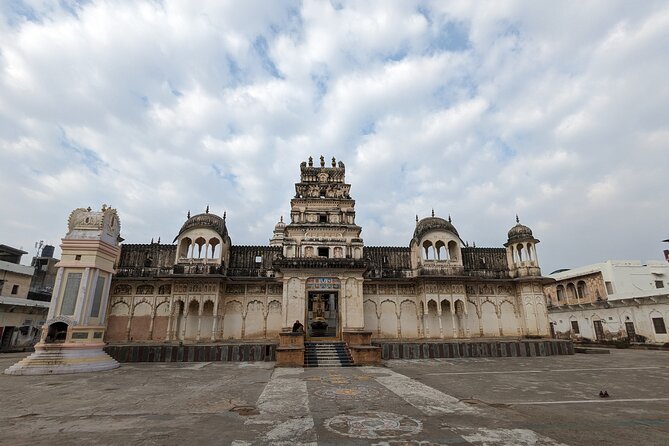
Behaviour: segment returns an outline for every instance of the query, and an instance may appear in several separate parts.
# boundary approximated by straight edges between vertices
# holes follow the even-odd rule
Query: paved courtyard
[[[583,355],[552,357],[388,361],[381,367],[297,369],[274,368],[272,363],[127,364],[114,371],[93,374],[28,377],[0,375],[0,443],[10,445],[109,445],[145,445],[210,444],[221,445],[292,444],[419,445],[634,445],[669,445],[669,352],[612,350],[610,355]],[[4,369],[25,355],[0,355],[0,367]],[[598,392],[604,389],[611,395],[609,399],[599,399]]]

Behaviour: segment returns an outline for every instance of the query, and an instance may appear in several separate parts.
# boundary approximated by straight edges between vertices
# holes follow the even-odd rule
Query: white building
[[[657,343],[669,342],[667,327],[669,319],[669,262],[651,261],[646,263],[630,260],[609,260],[604,262],[557,272],[547,276],[557,281],[545,286],[544,290],[549,306],[549,318],[553,329],[557,337],[585,338],[599,340],[628,338],[632,341],[642,341],[641,335],[646,338],[646,342]]]

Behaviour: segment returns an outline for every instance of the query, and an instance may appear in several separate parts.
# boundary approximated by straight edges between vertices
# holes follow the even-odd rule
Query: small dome
[[[217,215],[209,213],[203,213],[190,217],[182,226],[175,240],[176,241],[181,234],[191,229],[205,228],[213,230],[221,236],[224,241],[228,236],[225,219]]]
[[[274,232],[281,232],[285,229],[286,225],[283,221],[283,216],[281,216],[280,221],[275,225]]]
[[[516,217],[517,224],[509,230],[508,235],[508,241],[518,241],[530,239],[534,239],[533,235],[532,230],[528,227],[519,223],[518,217]]]
[[[450,221],[446,220],[442,218],[432,216],[430,217],[424,218],[417,222],[416,227],[414,233],[414,239],[419,240],[428,232],[435,230],[442,230],[450,232],[454,234],[459,237],[459,235],[457,231]]]

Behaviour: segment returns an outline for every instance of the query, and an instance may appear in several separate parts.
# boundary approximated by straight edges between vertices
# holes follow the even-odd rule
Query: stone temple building
[[[110,343],[147,342],[207,342],[227,340],[277,340],[280,333],[290,332],[295,320],[304,324],[307,339],[363,339],[398,339],[407,340],[421,338],[450,339],[544,337],[550,334],[543,289],[546,279],[542,277],[536,251],[537,241],[529,228],[518,223],[508,231],[508,238],[500,248],[467,247],[451,220],[433,216],[417,220],[413,234],[407,234],[408,247],[364,246],[361,227],[356,224],[355,202],[345,178],[345,165],[333,159],[328,164],[322,156],[315,166],[311,158],[300,165],[300,181],[296,183],[288,221],[278,221],[267,246],[235,246],[226,226],[226,217],[208,212],[190,216],[176,233],[173,243],[123,244],[111,288],[105,339]]]

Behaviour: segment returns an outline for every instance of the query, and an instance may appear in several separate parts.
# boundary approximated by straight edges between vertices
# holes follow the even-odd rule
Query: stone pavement
[[[120,369],[93,374],[28,377],[0,375],[0,443],[13,445],[72,444],[103,445],[171,445],[181,444],[252,445],[268,444],[287,445],[439,445],[454,444],[487,446],[510,445],[669,445],[669,352],[614,350],[610,354],[520,358],[485,358],[387,361],[382,367],[297,369],[273,368],[273,363],[202,363],[124,364]],[[22,355],[0,355],[0,367],[8,367]],[[601,400],[597,394],[604,388],[612,397]]]

